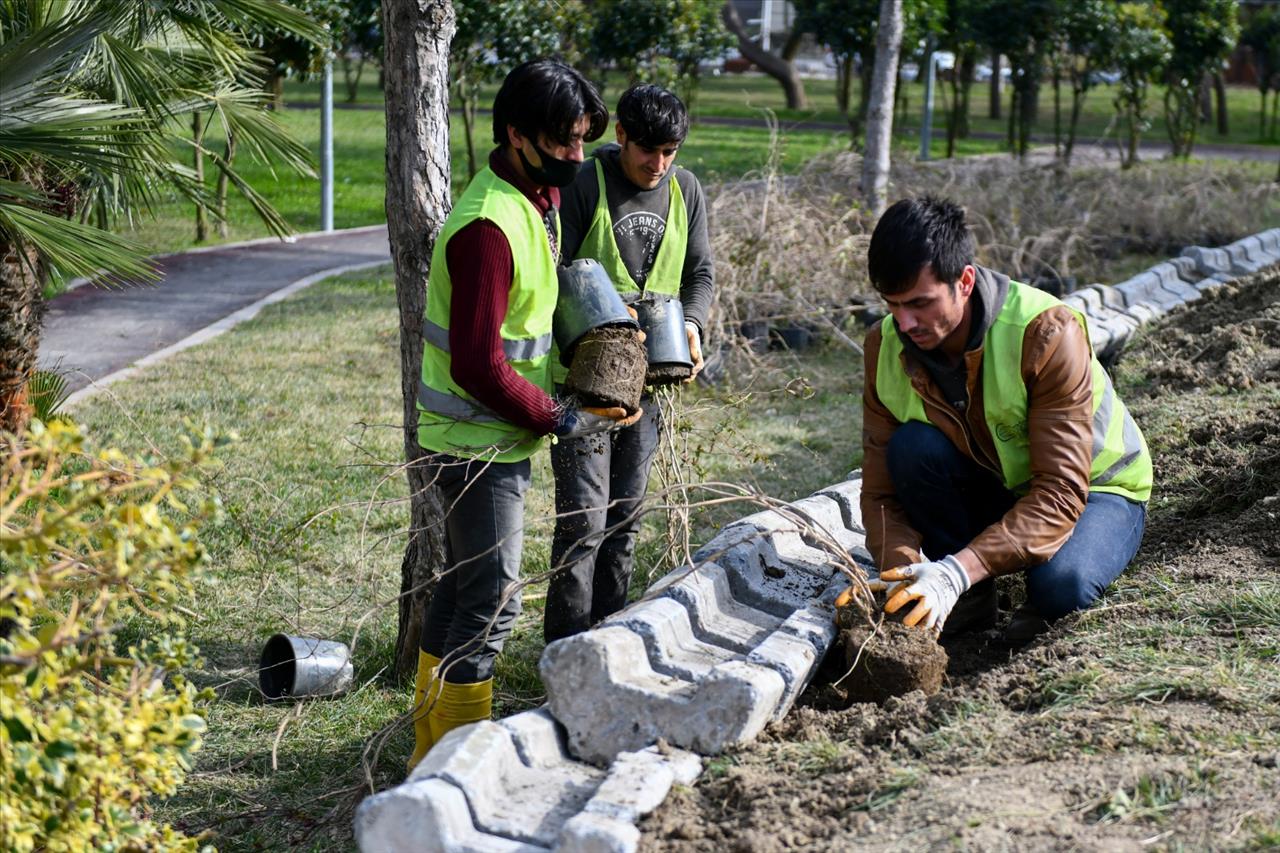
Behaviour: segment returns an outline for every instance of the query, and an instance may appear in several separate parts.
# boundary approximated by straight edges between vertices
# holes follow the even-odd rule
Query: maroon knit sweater
[[[540,388],[519,375],[505,360],[500,329],[506,316],[513,275],[513,260],[510,246],[502,230],[490,220],[479,219],[462,228],[449,240],[445,257],[453,288],[449,325],[452,380],[504,420],[543,435],[551,432],[559,421],[553,400]],[[499,147],[489,156],[489,165],[495,174],[521,191],[544,218],[550,208],[559,206],[559,188],[538,186],[516,172]]]

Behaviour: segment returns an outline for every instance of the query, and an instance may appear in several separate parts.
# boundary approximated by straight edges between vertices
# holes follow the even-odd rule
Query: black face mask
[[[533,145],[542,162],[542,166],[538,167],[533,166],[524,154],[521,147],[516,150],[527,176],[535,183],[542,186],[564,187],[572,183],[578,171],[580,164],[574,161],[555,158],[546,152],[534,140]]]

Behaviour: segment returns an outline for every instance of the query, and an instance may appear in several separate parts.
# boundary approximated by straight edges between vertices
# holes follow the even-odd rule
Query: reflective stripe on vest
[[[646,278],[645,291],[669,295],[679,295],[688,238],[688,217],[677,175],[673,172],[667,184],[670,188],[668,209],[662,239],[652,267]],[[599,192],[598,201],[589,229],[574,259],[591,258],[600,262],[618,290],[623,293],[636,292],[640,289],[622,259],[617,244],[607,198],[603,162],[596,157],[595,167]]]
[[[982,364],[984,417],[996,447],[1005,487],[1021,495],[1027,491],[1031,478],[1027,415],[1027,391],[1021,375],[1023,337],[1027,325],[1043,311],[1061,303],[1050,295],[1013,281],[1004,306],[984,338]],[[1151,458],[1141,431],[1114,390],[1109,376],[1090,352],[1093,401],[1090,490],[1114,493],[1140,502],[1149,499],[1153,476]],[[881,322],[882,343],[876,370],[877,395],[898,421],[929,421],[923,401],[903,367],[903,346],[891,314]],[[1085,317],[1073,310],[1075,316],[1088,335]]]
[[[536,338],[503,340],[503,349],[505,357],[509,360],[530,360],[551,353],[553,338],[551,332]],[[423,329],[424,341],[445,352],[451,352],[448,329],[424,318]]]
[[[520,191],[486,167],[479,172],[455,204],[436,241],[432,254],[423,324],[424,346],[418,401],[420,445],[426,450],[504,462],[520,461],[532,455],[542,443],[542,437],[503,419],[473,398],[453,380],[448,328],[453,287],[447,264],[447,244],[458,231],[480,218],[495,224],[505,235],[512,255],[512,277],[507,310],[500,328],[504,355],[513,372],[545,391],[551,393],[550,357],[553,314],[559,289],[547,226],[534,206]],[[557,216],[555,226],[557,243],[559,227]]]

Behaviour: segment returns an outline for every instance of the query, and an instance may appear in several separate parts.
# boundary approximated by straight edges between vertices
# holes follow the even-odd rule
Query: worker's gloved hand
[[[855,596],[855,585],[851,585],[838,595],[834,602],[834,607],[836,608],[835,621],[838,627],[844,627],[841,622],[839,610],[851,604]],[[894,590],[903,584],[891,584],[881,579],[877,573],[869,571],[866,580],[866,585],[871,593],[880,593],[889,590],[892,586]]]
[[[630,305],[625,305],[626,310],[632,319],[638,321],[638,313],[635,308]],[[646,333],[642,330],[637,328],[636,333],[638,342],[643,344],[647,338]]]
[[[884,581],[903,581],[891,593],[884,607],[885,613],[894,613],[912,600],[917,604],[903,620],[903,624],[910,627],[920,624],[924,627],[941,629],[960,595],[971,587],[966,571],[954,555],[949,555],[937,561],[916,563],[882,572],[880,578]]]
[[[694,380],[705,364],[702,352],[700,332],[696,324],[686,320],[685,327],[690,352],[693,365],[691,375],[683,381],[688,383]]]
[[[567,407],[562,410],[561,419],[552,433],[561,438],[577,438],[632,425],[643,415],[643,408],[628,416],[625,407]]]

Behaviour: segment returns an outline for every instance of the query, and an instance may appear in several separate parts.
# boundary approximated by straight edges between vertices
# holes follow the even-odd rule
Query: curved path
[[[332,274],[391,263],[385,224],[332,232],[300,235],[289,242],[267,239],[154,257],[162,278],[158,284],[142,284],[110,289],[81,285],[47,302],[38,365],[64,374],[72,393],[70,405],[144,366],[213,337],[256,314],[258,310]]]

